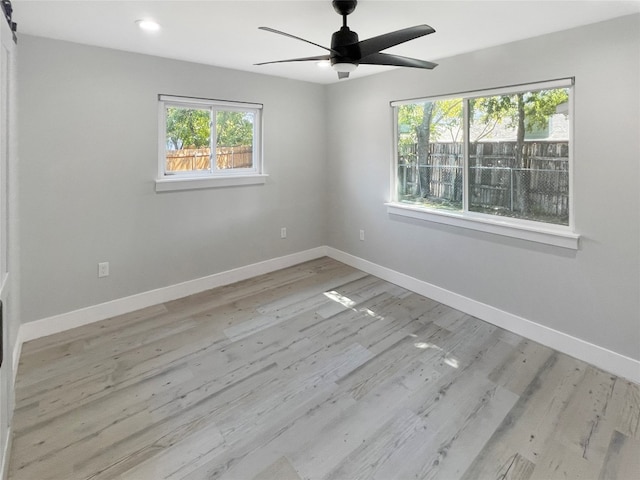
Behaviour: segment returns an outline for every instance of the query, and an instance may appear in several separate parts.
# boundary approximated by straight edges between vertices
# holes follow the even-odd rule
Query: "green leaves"
[[[398,130],[400,135],[399,142],[403,144],[410,144],[417,143],[421,132],[425,127],[425,120],[428,124],[430,139],[458,142],[461,134],[463,102],[459,97],[428,102],[400,105],[398,109]]]
[[[166,135],[168,146],[172,149],[177,150],[187,148],[198,148],[210,146],[210,128],[211,118],[209,109],[197,109],[177,107],[167,107],[166,112]]]
[[[567,89],[554,89],[552,90],[542,90],[525,94],[523,98],[525,106],[525,122],[527,125],[527,131],[531,131],[537,128],[547,128],[549,117],[556,113],[557,106],[568,101],[568,93]]]
[[[518,103],[522,102],[524,113],[524,123],[527,132],[532,132],[538,129],[545,129],[548,125],[549,119],[556,111],[557,106],[568,101],[568,88],[532,91],[508,95],[501,95],[489,97],[477,97],[469,100],[471,117],[475,123],[494,124],[503,123],[513,128],[517,128],[519,121],[519,112]]]
[[[221,111],[216,111],[216,128],[217,146],[221,147],[244,146],[251,146],[253,142],[253,130],[254,114],[249,112]]]

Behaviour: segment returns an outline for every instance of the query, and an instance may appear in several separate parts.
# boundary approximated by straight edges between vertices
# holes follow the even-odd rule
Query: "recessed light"
[[[160,29],[160,25],[156,22],[154,20],[146,19],[140,19],[135,22],[142,30],[144,30],[150,32],[158,31]]]

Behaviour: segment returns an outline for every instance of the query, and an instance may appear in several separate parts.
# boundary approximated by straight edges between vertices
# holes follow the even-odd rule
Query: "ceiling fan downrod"
[[[333,0],[332,3],[334,10],[343,17],[343,27],[347,27],[347,21],[346,17],[354,11],[357,5],[357,0]]]

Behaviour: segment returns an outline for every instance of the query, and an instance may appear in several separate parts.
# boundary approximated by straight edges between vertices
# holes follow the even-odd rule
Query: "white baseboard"
[[[480,302],[382,266],[333,248],[327,247],[327,255],[341,262],[461,311],[487,322],[591,364],[604,370],[640,384],[640,361],[628,357],[591,343]]]
[[[110,318],[162,303],[181,298],[214,288],[268,273],[321,257],[326,255],[326,247],[318,247],[293,254],[264,261],[166,287],[118,299],[69,312],[22,324],[18,336],[20,345],[25,342]],[[20,347],[16,346],[15,350],[19,354]],[[17,358],[14,361],[17,366]]]
[[[24,332],[23,325],[21,325],[18,330],[15,343],[12,354],[13,360],[12,364],[13,370],[12,375],[12,385],[15,385],[16,378],[18,370],[20,357],[23,343],[24,343],[23,334]]]
[[[7,431],[7,440],[5,444],[4,449],[2,453],[2,457],[0,467],[0,478],[7,479],[9,474],[9,467],[10,455],[12,444],[13,436],[12,432],[12,428],[10,425]]]
[[[23,324],[19,330],[17,344],[14,349],[14,365],[17,370],[21,346],[24,342],[169,301],[288,267],[326,255],[344,263],[452,307],[485,321],[579,359],[636,383],[640,383],[640,361],[633,359],[580,339],[434,285],[333,248],[324,246],[269,260],[151,291]]]

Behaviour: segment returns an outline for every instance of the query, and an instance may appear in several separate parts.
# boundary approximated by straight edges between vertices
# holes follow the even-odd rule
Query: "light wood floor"
[[[34,480],[107,479],[362,479],[639,479],[640,465],[640,387],[593,367],[342,264],[325,258],[24,344],[19,368],[10,478]]]

